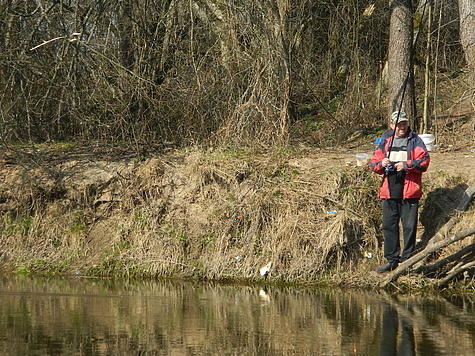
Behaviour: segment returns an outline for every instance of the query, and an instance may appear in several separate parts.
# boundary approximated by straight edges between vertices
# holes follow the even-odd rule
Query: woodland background
[[[420,213],[418,252],[413,258],[424,258],[385,277],[386,286],[406,278],[405,284],[446,286],[454,281],[473,292],[475,212],[470,203],[474,193],[474,103],[474,0],[417,1],[216,0],[120,1],[0,1],[0,133],[0,268],[18,273],[69,274],[91,276],[179,276],[212,279],[262,280],[261,267],[270,266],[269,279],[290,282],[327,283],[361,287],[381,284],[381,276],[372,272],[383,260],[379,195],[380,178],[364,167],[354,166],[355,152],[372,152],[374,139],[387,129],[388,114],[400,101],[411,116],[411,127],[420,133],[428,130],[436,135],[436,149],[431,152],[431,167],[425,175]],[[401,90],[406,77],[408,85],[404,103]],[[414,269],[412,275],[399,277],[406,267]]]
[[[411,10],[409,25],[414,46],[412,52],[402,54],[414,71],[415,127],[435,115],[438,81],[456,77],[467,70],[468,49],[473,50],[473,1],[461,0],[382,1],[350,0],[340,1],[294,0],[111,0],[105,1],[71,0],[1,1],[0,5],[0,45],[0,133],[4,141],[77,141],[104,140],[146,146],[152,142],[164,146],[260,144],[265,146],[298,141],[314,145],[331,145],[350,136],[355,130],[374,131],[386,126],[388,109],[388,89],[400,87],[407,68],[400,69],[396,84],[391,84],[391,69],[387,67],[388,53],[400,50],[397,44],[390,48],[391,17],[395,6]],[[464,31],[461,27],[459,3],[469,10]],[[462,46],[461,33],[466,43]]]

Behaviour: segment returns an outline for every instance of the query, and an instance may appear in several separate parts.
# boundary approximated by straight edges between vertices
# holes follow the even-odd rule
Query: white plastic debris
[[[264,266],[262,268],[261,267],[259,271],[261,275],[261,276],[266,277],[267,277],[269,272],[272,265],[272,262],[270,262]]]

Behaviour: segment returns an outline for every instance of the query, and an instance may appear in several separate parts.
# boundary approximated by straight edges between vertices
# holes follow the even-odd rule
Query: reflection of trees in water
[[[380,355],[415,355],[424,354],[431,355],[443,353],[462,354],[475,346],[475,322],[473,301],[460,299],[456,301],[451,301],[435,296],[426,297],[414,296],[386,296],[382,304],[383,308],[382,314],[380,351]],[[465,307],[460,305],[461,300]]]
[[[394,296],[364,291],[328,289],[312,290],[289,288],[236,286],[199,283],[151,282],[135,282],[79,279],[71,282],[62,280],[19,280],[13,281],[0,279],[0,336],[0,348],[27,351],[34,346],[26,344],[25,340],[43,343],[35,348],[70,350],[85,353],[118,354],[144,352],[166,354],[235,354],[258,355],[283,354],[351,354],[356,347],[356,354],[440,354],[442,350],[449,350],[454,354],[462,354],[466,348],[473,349],[475,345],[475,309],[473,299],[446,300],[440,297]],[[21,315],[21,323],[7,322],[16,318]]]

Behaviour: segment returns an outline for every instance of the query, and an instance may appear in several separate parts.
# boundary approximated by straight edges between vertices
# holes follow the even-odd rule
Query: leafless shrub
[[[4,49],[0,55],[1,80],[1,134],[6,140],[85,140],[98,139],[127,142],[143,145],[150,141],[178,145],[234,145],[254,143],[265,146],[286,143],[290,136],[298,137],[309,130],[315,133],[314,141],[333,144],[341,134],[345,135],[364,124],[371,127],[384,123],[380,116],[381,101],[373,89],[382,76],[380,64],[386,56],[389,14],[384,1],[311,2],[306,0],[290,2],[233,1],[217,7],[213,0],[184,2],[179,1],[93,2],[85,0],[72,3],[46,1],[24,4],[7,2],[1,6],[0,22],[4,25],[0,40]],[[445,26],[443,36],[446,43],[456,43],[453,26]],[[447,10],[443,21],[449,24],[455,13]],[[458,53],[454,46],[439,48],[444,53]],[[327,132],[327,137],[319,135],[320,127]]]

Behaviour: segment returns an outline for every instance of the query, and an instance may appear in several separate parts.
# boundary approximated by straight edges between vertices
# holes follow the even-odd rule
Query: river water
[[[392,296],[382,292],[332,289],[310,289],[242,286],[171,281],[130,281],[82,278],[64,279],[51,279],[5,276],[0,278],[0,355],[432,355],[473,355],[475,348],[475,296],[449,299],[440,296],[402,295]]]

